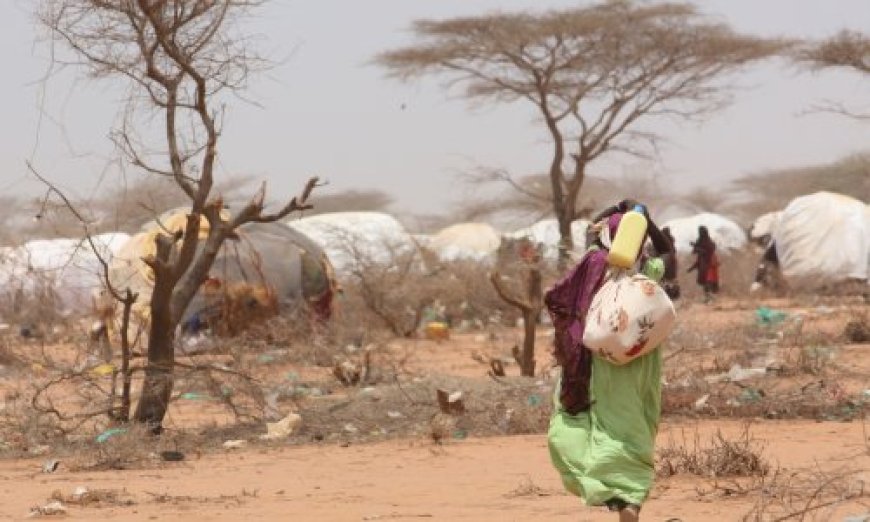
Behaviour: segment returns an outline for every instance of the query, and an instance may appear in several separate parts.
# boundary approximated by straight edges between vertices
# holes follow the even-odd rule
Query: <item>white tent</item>
[[[286,221],[287,225],[304,234],[324,249],[338,275],[346,275],[358,265],[372,263],[386,265],[392,265],[399,257],[419,254],[415,242],[398,220],[389,214],[374,212],[335,212]]]
[[[496,253],[501,243],[500,235],[493,227],[485,223],[461,223],[444,228],[432,237],[429,247],[436,252],[440,259],[444,261],[463,260],[461,259],[481,261],[491,260]]]
[[[749,234],[753,240],[759,240],[767,236],[772,236],[774,230],[782,215],[782,211],[777,211],[775,212],[770,212],[762,215],[755,220],[752,225]]]
[[[537,222],[528,227],[506,234],[505,237],[512,239],[518,239],[527,238],[536,243],[540,243],[544,245],[544,257],[548,259],[556,259],[558,256],[559,246],[561,239],[559,228],[558,221],[554,219],[546,219]],[[574,246],[574,251],[578,252],[583,250],[586,240],[585,236],[590,223],[585,220],[573,221],[571,230]]]
[[[126,233],[109,233],[92,237],[93,245],[85,238],[68,239],[34,240],[14,248],[5,248],[0,257],[0,291],[8,297],[16,294],[26,299],[34,299],[39,296],[44,299],[50,296],[50,302],[60,314],[69,315],[78,312],[85,313],[90,312],[93,292],[103,287],[103,268],[99,256],[109,263],[129,237]]]
[[[674,238],[676,251],[681,254],[691,253],[692,249],[691,243],[696,241],[698,237],[698,230],[700,226],[706,226],[712,239],[720,251],[725,251],[743,248],[747,242],[746,234],[742,228],[735,222],[723,216],[712,213],[702,213],[690,217],[675,219],[667,222],[662,226],[669,228]]]
[[[823,283],[849,279],[867,279],[870,271],[870,210],[863,202],[843,195],[827,192],[819,192],[795,198],[784,210],[773,235],[782,273],[788,279],[802,279],[807,282]]]

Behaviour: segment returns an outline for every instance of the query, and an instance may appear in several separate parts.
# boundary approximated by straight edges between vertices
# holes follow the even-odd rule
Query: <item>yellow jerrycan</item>
[[[639,205],[622,217],[616,234],[611,243],[611,247],[607,259],[608,264],[619,268],[628,269],[635,264],[646,234],[648,224],[643,212],[643,208]]]

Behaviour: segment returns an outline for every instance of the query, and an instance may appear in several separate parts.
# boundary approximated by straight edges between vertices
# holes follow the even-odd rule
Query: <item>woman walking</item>
[[[567,490],[581,497],[588,506],[606,506],[612,511],[617,511],[621,522],[638,521],[640,507],[649,494],[654,479],[654,443],[660,417],[662,361],[659,348],[620,367],[592,354],[582,343],[586,313],[607,272],[607,247],[599,238],[573,270],[547,293],[545,300],[556,331],[555,358],[563,370],[554,395],[555,406],[548,437],[551,458]],[[673,245],[648,218],[648,232],[657,256],[640,259],[643,273],[657,281],[665,274],[661,256],[673,252]],[[623,214],[636,206],[635,202],[626,200],[596,217],[596,227],[605,228],[614,238]]]
[[[716,250],[716,245],[710,236],[708,230],[705,226],[700,226],[698,230],[699,236],[697,240],[692,243],[693,250],[692,251],[696,256],[696,262],[688,269],[688,273],[697,269],[697,284],[703,288],[705,296],[705,302],[710,302],[714,294],[719,292],[719,262]]]

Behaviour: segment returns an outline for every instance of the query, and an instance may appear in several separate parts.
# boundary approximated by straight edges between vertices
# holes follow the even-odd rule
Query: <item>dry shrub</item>
[[[51,495],[50,500],[55,500],[67,505],[73,505],[81,507],[100,507],[123,506],[131,506],[136,504],[131,495],[126,489],[87,489],[80,493],[65,494],[60,490],[55,490]]]
[[[504,495],[507,498],[547,497],[552,496],[564,496],[568,494],[563,490],[551,490],[543,488],[534,483],[531,477],[527,476],[520,482],[516,488]]]
[[[866,512],[869,495],[864,478],[868,470],[842,470],[827,472],[820,469],[789,471],[779,469],[767,476],[757,479],[751,484],[743,486],[741,490],[744,494],[755,496],[756,500],[751,509],[741,518],[745,522],[754,522],[796,520],[812,520],[827,521],[833,519],[834,511],[853,509],[861,513]]]
[[[857,344],[870,343],[870,322],[866,313],[853,312],[843,331],[843,336],[846,342]]]
[[[733,477],[757,477],[767,475],[770,470],[770,465],[762,455],[764,447],[750,435],[750,424],[745,424],[740,434],[734,438],[728,438],[719,430],[711,437],[708,444],[702,444],[700,435],[696,431],[691,440],[687,439],[686,433],[682,432],[682,440],[678,442],[671,438],[666,446],[658,452],[658,475],[666,477],[682,474],[688,474],[710,478]]]

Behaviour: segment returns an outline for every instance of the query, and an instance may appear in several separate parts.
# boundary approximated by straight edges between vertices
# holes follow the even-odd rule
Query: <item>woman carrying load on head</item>
[[[719,262],[716,250],[716,245],[710,236],[707,227],[703,226],[698,227],[699,236],[697,240],[692,243],[693,250],[692,251],[696,256],[696,261],[687,271],[697,270],[697,283],[703,288],[705,295],[705,302],[709,302],[712,298],[713,294],[719,292]]]
[[[562,372],[554,394],[555,406],[548,435],[551,458],[567,490],[581,497],[588,506],[605,506],[619,513],[620,521],[637,521],[641,505],[649,494],[654,478],[654,443],[660,416],[661,392],[661,356],[658,349],[619,367],[593,355],[582,343],[586,314],[594,296],[603,283],[607,270],[607,242],[598,239],[573,269],[546,294],[545,301],[555,327],[555,357]],[[647,216],[649,235],[656,257],[641,256],[641,269],[646,276],[659,282],[665,272],[661,256],[673,252],[673,245]],[[624,213],[635,207],[636,201],[627,200],[600,213],[595,219],[596,227],[605,228],[613,238]]]

